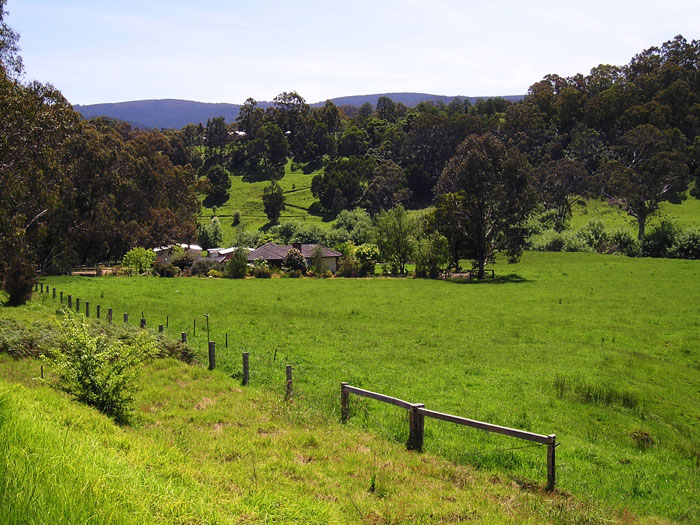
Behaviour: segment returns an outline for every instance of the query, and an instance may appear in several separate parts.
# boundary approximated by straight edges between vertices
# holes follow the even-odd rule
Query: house
[[[230,260],[237,248],[235,247],[228,248],[215,248],[207,250],[207,258],[222,263]],[[245,250],[252,251],[252,248],[242,248]]]
[[[295,248],[301,252],[302,256],[306,259],[307,265],[310,263],[314,248],[317,246],[321,246],[323,260],[327,269],[334,273],[337,271],[339,258],[343,255],[341,253],[321,245],[294,243],[291,245],[279,245],[272,243],[267,243],[262,246],[250,252],[248,256],[248,262],[251,263],[257,258],[261,258],[271,266],[281,266],[284,258],[291,248]]]
[[[178,245],[187,252],[191,252],[197,257],[201,255],[202,249],[199,245],[180,243],[176,245],[169,245],[156,248],[153,249],[156,255],[155,262],[157,263],[166,264],[170,263],[173,253],[173,248]]]

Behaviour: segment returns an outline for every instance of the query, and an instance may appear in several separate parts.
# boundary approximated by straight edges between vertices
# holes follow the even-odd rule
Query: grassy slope
[[[220,218],[224,235],[224,244],[227,245],[233,238],[233,229],[232,224],[234,210],[241,211],[241,223],[248,229],[257,229],[266,225],[268,220],[264,212],[262,201],[263,190],[269,183],[268,181],[254,182],[244,182],[242,176],[232,175],[228,201],[217,208],[217,214]],[[291,171],[291,160],[285,167],[284,177],[278,182],[283,190],[287,206],[281,216],[281,221],[294,220],[321,222],[321,217],[308,214],[308,208],[315,200],[311,192],[311,179],[320,172],[305,174],[301,171]],[[212,216],[212,208],[202,207],[201,222],[208,222]]]
[[[53,278],[48,281],[75,296],[115,308],[115,313],[144,311],[151,327],[170,315],[169,333],[192,332],[193,318],[199,326],[194,344],[204,353],[203,313],[209,313],[220,366],[228,372],[239,372],[240,350],[251,351],[252,382],[274,389],[281,388],[286,363],[295,366],[295,388],[308,404],[336,419],[340,380],[426,405],[430,408],[542,433],[556,432],[559,441],[558,472],[560,486],[580,498],[606,503],[646,515],[660,515],[675,519],[699,520],[700,410],[698,403],[700,356],[697,334],[700,323],[700,262],[625,258],[592,254],[527,254],[519,265],[498,267],[500,273],[516,273],[519,277],[494,284],[462,284],[416,280],[192,280]],[[523,442],[430,421],[426,423],[426,449],[457,461],[540,482],[544,480],[544,452],[540,447],[509,451]],[[353,421],[399,442],[406,438],[406,425],[400,410],[353,399]],[[647,447],[637,438],[642,432],[650,435],[654,445]],[[224,333],[228,331],[231,350],[223,349]]]
[[[468,468],[454,466],[432,456],[406,452],[402,446],[322,418],[303,403],[285,403],[278,395],[254,387],[242,388],[226,374],[161,359],[147,366],[137,398],[137,419],[132,427],[120,428],[101,415],[42,385],[37,377],[39,365],[35,360],[16,360],[0,355],[0,520],[4,523],[399,523],[427,523],[472,520],[488,522],[607,522],[616,515],[603,509],[584,505],[565,495],[548,495],[527,486],[520,487]],[[39,315],[48,316],[48,311],[33,310]]]

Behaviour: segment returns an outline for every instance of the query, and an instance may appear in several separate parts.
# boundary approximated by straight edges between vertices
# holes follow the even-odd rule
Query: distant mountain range
[[[75,105],[74,109],[82,114],[85,120],[101,116],[113,118],[127,122],[137,128],[169,128],[180,129],[188,124],[206,124],[207,120],[216,117],[224,117],[227,123],[233,122],[238,115],[241,104],[217,103],[206,103],[184,100],[165,99],[161,100],[149,100],[83,105]],[[421,93],[386,93],[366,95],[338,97],[330,100],[338,106],[346,105],[359,106],[367,102],[375,106],[380,97],[385,96],[412,108],[422,101],[443,102],[448,105],[454,98],[468,99],[472,104],[481,99],[490,97],[468,97],[446,96]],[[500,97],[514,102],[522,100],[522,95]],[[273,104],[268,101],[258,102],[259,107],[266,108]],[[315,107],[324,105],[325,101],[310,104]]]

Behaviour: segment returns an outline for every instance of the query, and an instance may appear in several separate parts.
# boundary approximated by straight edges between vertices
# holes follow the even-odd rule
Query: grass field
[[[142,310],[151,328],[169,319],[168,333],[175,335],[186,330],[203,357],[206,342],[204,313],[209,313],[212,340],[217,341],[219,369],[238,378],[242,350],[251,353],[251,383],[279,393],[284,389],[284,364],[294,366],[294,383],[299,402],[333,421],[339,417],[339,381],[425,404],[428,408],[545,434],[558,434],[558,486],[581,500],[628,510],[636,514],[691,522],[700,520],[700,342],[700,261],[639,259],[579,253],[527,253],[520,264],[496,266],[503,279],[487,283],[463,283],[406,279],[326,280],[301,279],[246,280],[125,278],[50,278],[45,281],[94,305],[114,308],[117,321],[127,311],[136,324]],[[528,443],[427,420],[425,449],[454,461],[518,479],[544,483],[545,453],[539,446],[510,450]],[[408,431],[402,410],[353,398],[351,424],[365,427],[392,441],[403,442]],[[197,324],[197,336],[192,338],[193,319]],[[223,346],[228,332],[229,348]]]
[[[269,223],[268,219],[264,212],[262,200],[263,190],[270,181],[248,182],[243,180],[243,176],[234,174],[230,177],[231,187],[229,191],[229,199],[222,205],[217,207],[217,215],[220,219],[224,236],[224,245],[228,246],[234,237],[233,218],[233,213],[237,210],[241,212],[241,224],[248,230],[258,229]],[[286,207],[281,216],[280,221],[295,220],[321,222],[321,217],[309,214],[308,209],[315,200],[311,192],[311,180],[319,171],[308,174],[298,171],[291,171],[291,160],[286,164],[284,176],[279,182],[284,192]],[[202,207],[201,222],[206,223],[212,218],[212,207]]]

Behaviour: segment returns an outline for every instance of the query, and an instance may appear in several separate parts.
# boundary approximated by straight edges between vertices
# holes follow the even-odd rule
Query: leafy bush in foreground
[[[46,356],[55,367],[58,378],[58,387],[70,394],[77,400],[94,407],[120,424],[128,423],[133,407],[133,397],[138,366],[142,363],[158,354],[157,342],[145,332],[140,332],[135,339],[127,343],[110,341],[104,336],[94,336],[90,334],[86,321],[65,309],[61,330],[63,337],[59,346],[48,351]]]

